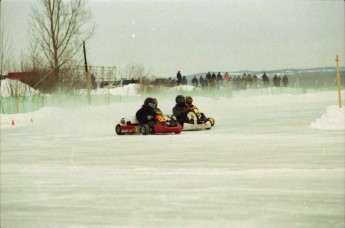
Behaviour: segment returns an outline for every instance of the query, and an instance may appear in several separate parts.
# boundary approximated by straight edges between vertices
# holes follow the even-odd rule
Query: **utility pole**
[[[86,54],[85,41],[83,41],[83,45],[84,57],[85,73],[86,80],[87,92],[89,106],[91,103],[91,90],[90,92],[91,88],[90,77],[88,71],[87,59]]]

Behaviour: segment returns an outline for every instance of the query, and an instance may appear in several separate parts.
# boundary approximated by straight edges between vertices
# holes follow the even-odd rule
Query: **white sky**
[[[344,1],[287,1],[207,0],[203,1],[137,0],[98,1],[94,0],[89,2],[97,28],[96,33],[91,40],[87,42],[89,63],[93,65],[116,66],[120,68],[130,63],[143,64],[151,74],[164,77],[175,76],[178,69],[185,75],[208,71],[267,70],[286,68],[307,68],[312,67],[335,66],[335,55],[339,55],[342,63],[344,63],[344,27]],[[19,0],[2,0],[2,7],[4,26],[11,37],[14,53],[19,56],[20,51],[28,47],[28,18],[30,10],[29,1]]]

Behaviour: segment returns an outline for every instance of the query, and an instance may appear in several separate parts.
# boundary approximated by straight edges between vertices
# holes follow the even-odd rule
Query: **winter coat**
[[[192,85],[197,86],[198,86],[199,82],[199,81],[195,76],[192,80]]]
[[[145,105],[142,105],[142,108],[137,111],[136,116],[137,120],[138,120],[140,125],[149,123],[149,122],[153,121],[156,113],[155,112],[153,109]],[[148,116],[152,116],[152,120],[151,118],[149,121]]]
[[[199,82],[200,80],[200,84],[203,88],[205,85],[205,79],[201,76],[200,75]]]
[[[228,81],[231,79],[230,75],[226,72],[224,76],[224,78],[227,82]]]
[[[177,80],[181,80],[182,79],[182,75],[181,75],[180,71],[178,71],[177,76]]]
[[[222,81],[223,80],[223,76],[219,73],[218,72],[216,79],[218,82]]]
[[[181,84],[182,80],[182,76],[180,72],[181,71],[178,71],[177,76],[177,83],[178,85]]]
[[[287,86],[288,82],[288,77],[285,75],[283,78],[283,83],[285,87]]]
[[[187,85],[188,83],[186,76],[183,76],[181,83],[183,85]]]
[[[208,72],[206,76],[206,80],[209,80],[207,81],[211,80],[212,77],[210,72]]]
[[[189,110],[186,105],[179,105],[177,103],[173,109],[173,114],[181,125],[186,122],[189,123],[191,122],[187,116],[187,115],[189,112]]]

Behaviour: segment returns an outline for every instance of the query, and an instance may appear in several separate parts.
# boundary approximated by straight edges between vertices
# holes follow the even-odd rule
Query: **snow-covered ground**
[[[296,95],[286,94],[247,96],[235,96],[231,98],[216,98],[194,97],[195,104],[207,115],[215,117],[216,125],[210,131],[184,132],[178,135],[147,135],[117,136],[113,128],[121,117],[133,116],[144,100],[141,96],[105,106],[87,107],[71,109],[45,108],[33,113],[1,115],[1,227],[195,227],[345,227],[344,153],[345,139],[344,108],[337,107],[337,92],[316,92]],[[158,96],[159,106],[165,114],[171,113],[176,93],[172,91],[170,95]]]

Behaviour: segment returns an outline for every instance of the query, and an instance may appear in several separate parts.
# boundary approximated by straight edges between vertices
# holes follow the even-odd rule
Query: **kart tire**
[[[124,135],[124,133],[122,133],[121,126],[120,124],[117,124],[115,128],[115,132],[119,135]]]
[[[143,135],[148,135],[150,133],[150,129],[148,125],[144,124],[146,125],[141,126],[140,129],[140,133]]]

